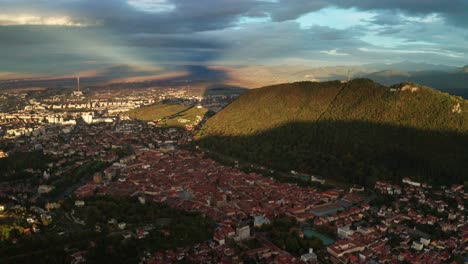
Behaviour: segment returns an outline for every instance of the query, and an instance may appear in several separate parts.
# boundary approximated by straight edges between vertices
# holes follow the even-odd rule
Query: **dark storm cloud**
[[[402,24],[408,22],[403,17],[399,15],[389,11],[385,11],[380,13],[376,15],[368,21],[374,24],[385,26]]]
[[[28,64],[28,70],[46,61],[51,62],[43,67],[59,64],[78,65],[89,60],[99,60],[103,63],[126,63],[146,61],[179,63],[236,61],[240,63],[252,60],[259,64],[266,60],[295,58],[363,63],[369,61],[399,58],[421,60],[436,59],[440,62],[457,63],[466,58],[467,48],[468,0],[262,0],[155,0],[156,7],[161,6],[161,10],[153,10],[147,6],[150,0],[141,1],[139,6],[124,0],[0,0],[0,24],[5,24],[16,15],[31,14],[38,16],[34,21],[41,22],[44,18],[65,16],[69,26],[60,26],[61,20],[54,26],[0,26],[0,58],[0,71],[13,67],[18,70],[22,64]],[[370,11],[373,17],[363,21],[363,25],[351,25],[344,30],[330,26],[303,26],[295,21],[299,17],[325,8],[338,8],[350,10]],[[415,52],[419,44],[410,42],[431,42],[422,53]],[[378,37],[398,39],[398,43],[391,47]],[[433,23],[421,21],[435,14],[440,20]],[[442,57],[446,49],[451,58]],[[259,22],[242,24],[242,20]],[[339,20],[341,17],[330,17],[330,20]]]
[[[138,11],[131,7],[122,3],[115,8],[115,3],[101,4],[102,8],[106,9],[110,4],[113,13],[103,10],[98,13],[107,12],[108,17],[104,19],[105,26],[113,28],[118,31],[137,32],[172,33],[187,33],[201,31],[221,29],[231,26],[241,14],[245,13],[253,6],[251,1],[239,0],[241,1],[223,0],[204,0],[190,1],[176,0],[171,2],[175,7],[174,11],[154,13]],[[93,5],[94,1],[88,1],[85,5],[84,10],[88,9],[87,5]]]
[[[298,0],[292,1],[284,0],[280,0],[277,4],[267,6],[270,10],[272,19],[277,22],[282,21],[293,20],[297,18],[302,15],[306,14],[310,12],[319,10],[331,5],[326,1],[318,1]]]
[[[356,8],[362,10],[373,10],[377,11],[388,10],[395,12],[401,12],[414,15],[425,15],[435,13],[439,13],[452,23],[459,26],[468,26],[468,20],[467,12],[468,8],[468,1],[464,0],[383,0],[325,0],[321,1],[301,0],[279,0],[278,4],[271,6],[272,18],[276,21],[282,21],[295,19],[303,15],[323,8],[332,6],[344,8]]]
[[[378,24],[399,23],[399,17],[397,11],[410,14],[423,15],[438,13],[457,25],[467,25],[468,19],[466,13],[468,9],[468,1],[464,0],[359,0],[280,0],[276,1],[238,0],[170,0],[166,2],[175,8],[166,12],[145,12],[134,7],[124,0],[70,0],[60,1],[38,0],[0,0],[4,12],[12,12],[24,10],[39,12],[45,14],[59,13],[69,15],[79,21],[100,22],[106,27],[125,32],[184,33],[221,29],[233,26],[241,16],[260,17],[272,16],[273,21],[281,21],[294,20],[302,15],[328,7],[355,8],[362,10],[384,10],[374,18],[374,22]]]
[[[222,55],[225,60],[234,60],[237,58],[243,58],[244,62],[254,63],[258,64],[259,62],[277,60],[283,63],[289,59],[294,59],[335,60],[336,58],[323,52],[332,49],[337,49],[337,53],[347,53],[348,50],[353,50],[363,46],[369,45],[359,39],[360,33],[356,32],[352,29],[344,30],[335,29],[328,27],[316,26],[306,29],[301,29],[298,23],[294,22],[283,22],[281,23],[263,23],[251,26],[241,31],[234,29],[210,33],[206,36],[219,39],[224,39],[225,43],[228,47]]]
[[[6,12],[12,12],[24,10],[29,10],[46,14],[50,14],[57,13],[72,16],[79,22],[86,21],[89,23],[100,23],[104,26],[119,32],[125,32],[184,33],[211,30],[222,29],[233,25],[241,15],[258,16],[267,15],[256,12],[252,9],[259,4],[257,1],[249,0],[198,0],[194,1],[178,0],[173,0],[167,3],[174,6],[174,9],[170,11],[152,12],[146,12],[138,9],[123,0],[100,0],[64,1],[32,1],[20,0],[17,2],[0,0],[1,4]]]
[[[355,7],[367,10],[399,10],[405,13],[416,15],[422,15],[434,13],[439,13],[452,23],[458,26],[468,26],[468,18],[467,14],[468,8],[468,1],[464,0],[449,0],[451,1],[443,0],[381,0],[377,1],[371,0],[352,0],[350,1],[336,1],[346,3],[341,6],[348,7]]]

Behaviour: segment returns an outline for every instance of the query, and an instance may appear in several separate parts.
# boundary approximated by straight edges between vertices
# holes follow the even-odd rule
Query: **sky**
[[[0,73],[61,74],[120,64],[150,68],[165,65],[300,65],[316,67],[339,65],[358,65],[372,63],[389,63],[408,61],[459,66],[468,64],[468,0],[0,0]]]

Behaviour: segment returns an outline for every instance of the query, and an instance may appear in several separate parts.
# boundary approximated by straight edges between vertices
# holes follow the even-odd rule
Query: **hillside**
[[[467,177],[468,170],[464,164],[468,164],[468,150],[463,146],[468,143],[468,123],[467,100],[411,83],[405,83],[389,87],[385,87],[366,79],[359,79],[346,83],[336,81],[319,83],[305,82],[277,85],[248,91],[209,120],[198,133],[200,145],[230,155],[237,156],[254,162],[270,165],[279,169],[288,170],[292,169],[306,172],[315,173],[363,184],[369,184],[377,178],[396,179],[409,176],[436,182],[458,182]]]
[[[182,105],[168,104],[157,104],[146,107],[136,109],[132,110],[128,113],[131,118],[143,121],[152,121],[156,123],[161,126],[179,127],[184,127],[188,125],[197,125],[203,118],[208,111],[206,108],[190,107]]]

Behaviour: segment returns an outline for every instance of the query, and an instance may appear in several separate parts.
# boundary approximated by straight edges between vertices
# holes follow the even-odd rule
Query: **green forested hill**
[[[292,169],[306,172],[315,173],[363,184],[371,184],[374,180],[383,178],[398,180],[403,177],[412,177],[439,183],[460,182],[467,179],[468,167],[468,109],[467,101],[460,98],[411,83],[405,83],[389,87],[385,87],[366,79],[357,79],[348,83],[332,82],[315,83],[305,82],[278,85],[252,90],[243,95],[209,120],[198,133],[200,145],[231,155],[286,170]]]

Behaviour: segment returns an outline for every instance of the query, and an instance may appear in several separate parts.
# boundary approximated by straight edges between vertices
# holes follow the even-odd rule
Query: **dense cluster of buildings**
[[[182,129],[154,127],[146,123],[126,119],[124,113],[130,109],[170,98],[186,103],[185,92],[170,90],[167,94],[151,96],[132,95],[121,100],[116,97],[112,100],[101,98],[87,100],[80,92],[64,101],[54,97],[41,100],[30,100],[24,109],[0,114],[0,125],[3,135],[0,146],[8,146],[8,153],[0,150],[0,158],[6,158],[10,153],[39,151],[49,160],[43,169],[26,169],[22,171],[10,171],[8,176],[23,176],[17,180],[0,183],[0,215],[24,219],[24,225],[2,226],[2,240],[8,240],[9,230],[15,229],[24,234],[37,233],[56,219],[49,212],[61,206],[55,201],[73,195],[77,207],[83,206],[87,197],[103,195],[137,197],[144,202],[151,201],[165,203],[180,210],[197,212],[216,221],[213,239],[187,247],[146,254],[142,261],[148,263],[172,263],[180,259],[198,263],[241,263],[247,257],[261,263],[315,263],[319,261],[335,263],[446,263],[454,260],[454,256],[466,256],[468,237],[465,208],[467,198],[463,185],[444,186],[440,188],[406,178],[399,184],[381,181],[377,182],[373,191],[364,192],[363,188],[319,190],[282,182],[256,173],[247,173],[237,168],[224,165],[205,157],[203,152],[185,150],[180,147],[192,141],[191,133]],[[269,224],[280,216],[295,220],[297,234],[302,237],[311,231],[319,237],[325,246],[318,252],[312,250],[302,255],[295,255],[272,243],[268,237],[258,232],[258,228]],[[100,162],[106,165],[86,180],[72,177],[79,168],[93,162]],[[133,232],[136,239],[144,238],[149,231],[143,228]],[[218,106],[228,99],[214,97],[205,102]],[[332,238],[319,233],[314,227],[330,230],[333,234]],[[259,243],[259,247],[249,248],[243,243],[253,239]],[[84,261],[86,253],[75,256]],[[375,203],[384,196],[386,203]],[[125,229],[125,223],[117,223],[121,229]],[[64,179],[71,179],[67,184],[63,184]],[[82,221],[71,216],[72,221]]]
[[[83,121],[88,124],[95,123],[113,123],[122,115],[132,109],[155,103],[157,99],[152,97],[137,97],[104,99],[77,99],[72,97],[70,98],[63,98],[59,101],[55,102],[50,102],[46,99],[37,101],[33,99],[28,100],[24,109],[19,109],[5,113],[0,113],[0,136],[9,139],[14,139],[23,136],[37,136],[43,128],[53,125],[58,125],[66,127],[73,127],[79,122]]]
[[[328,243],[325,250],[328,261],[335,263],[370,263],[374,261],[385,263],[407,261],[413,263],[445,263],[455,254],[464,254],[468,235],[468,230],[465,225],[464,201],[466,197],[460,184],[436,190],[427,184],[404,179],[401,185],[387,182],[377,182],[374,189],[378,194],[394,197],[390,205],[369,206],[369,198],[359,193],[336,189],[321,191],[314,188],[304,188],[292,183],[283,183],[256,173],[246,173],[236,168],[226,166],[207,158],[201,153],[178,149],[178,145],[184,145],[192,140],[190,134],[181,129],[161,129],[139,122],[123,121],[116,126],[106,123],[77,126],[70,130],[60,126],[47,127],[38,136],[15,140],[14,150],[20,152],[37,149],[53,159],[46,170],[40,171],[29,171],[40,180],[0,184],[3,201],[10,201],[1,205],[4,210],[13,208],[25,218],[30,218],[29,225],[22,227],[23,232],[40,232],[42,226],[54,220],[48,212],[57,203],[50,203],[42,208],[38,206],[32,209],[20,207],[22,203],[38,203],[44,195],[54,190],[54,181],[73,172],[80,166],[96,159],[109,164],[104,170],[95,174],[91,181],[82,183],[74,192],[78,203],[87,197],[98,195],[138,197],[144,200],[166,203],[177,209],[198,212],[216,221],[218,225],[212,240],[191,247],[152,253],[143,260],[149,263],[171,263],[179,258],[201,263],[240,262],[241,257],[229,241],[240,243],[253,237],[261,241],[263,246],[244,252],[251,258],[270,263],[313,263],[317,261],[316,252],[296,256],[273,244],[264,237],[256,236],[254,228],[268,223],[281,215],[293,218],[303,227],[299,234],[306,234],[305,226],[324,226],[335,232],[337,239]],[[431,226],[443,233],[436,237],[418,229],[418,225]],[[131,152],[122,152],[125,148]]]
[[[253,173],[244,173],[238,169],[222,165],[210,159],[203,158],[203,154],[182,150],[165,151],[143,148],[135,150],[135,156],[115,163],[104,171],[105,175],[117,171],[118,180],[100,181],[92,181],[76,190],[75,194],[79,199],[95,195],[134,196],[144,197],[148,200],[167,203],[175,208],[198,212],[220,223],[213,239],[217,244],[215,251],[226,250],[226,241],[230,239],[237,241],[242,241],[251,237],[251,226],[245,224],[245,219],[256,218],[258,223],[263,223],[282,214],[286,214],[303,222],[314,217],[309,211],[313,206],[330,199],[327,195],[312,188],[302,188],[294,184],[284,183]],[[292,255],[278,248],[270,243],[267,252],[259,255],[273,259],[289,257],[288,260],[295,259]]]
[[[69,174],[82,165],[92,161],[111,163],[119,160],[119,153],[125,150],[130,151],[132,142],[139,142],[139,147],[152,148],[172,149],[176,143],[187,143],[191,137],[181,130],[175,129],[157,129],[144,123],[125,121],[116,126],[104,123],[85,126],[75,126],[72,130],[58,126],[52,126],[41,129],[40,133],[34,137],[23,138],[15,140],[12,146],[15,152],[28,152],[34,150],[40,151],[51,160],[43,170],[27,170],[21,174],[33,174],[36,179],[35,183],[45,186],[64,176]],[[29,202],[34,202],[39,196],[33,191],[39,187],[27,185],[23,187],[26,183],[22,181],[15,181],[15,184],[7,183],[0,184],[0,196],[14,195],[20,197],[27,197]],[[10,171],[12,175],[20,172]],[[11,140],[4,140],[5,145]]]
[[[177,88],[171,89],[148,89],[135,91],[133,90],[120,90],[116,92],[112,92],[105,90],[97,90],[92,92],[84,93],[80,90],[72,92],[70,96],[61,94],[57,95],[53,93],[48,96],[35,98],[34,96],[26,93],[18,92],[18,94],[6,91],[1,100],[8,101],[13,95],[17,102],[15,108],[4,109],[0,108],[0,138],[13,139],[23,136],[36,136],[45,127],[53,125],[58,125],[68,127],[72,127],[81,122],[89,124],[96,123],[112,123],[119,119],[128,119],[126,113],[130,110],[159,102],[178,103],[192,105],[201,105],[205,107],[216,111],[220,109],[238,95],[219,95],[196,96],[188,95],[186,90]]]

